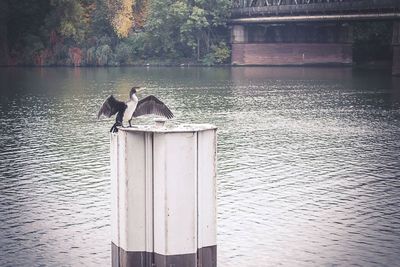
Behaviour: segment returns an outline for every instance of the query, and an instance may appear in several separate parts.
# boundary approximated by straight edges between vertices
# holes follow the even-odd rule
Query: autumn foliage
[[[6,64],[47,66],[56,65],[83,66],[112,66],[122,64],[138,64],[150,60],[169,61],[190,60],[195,61],[206,60],[212,63],[225,62],[229,55],[229,48],[226,44],[229,35],[226,25],[226,21],[229,16],[230,0],[46,0],[39,0],[35,1],[27,0],[2,0],[3,5],[0,11],[0,18],[4,22],[0,32],[6,32],[7,39],[0,39],[0,45],[3,49],[2,53],[6,55]]]

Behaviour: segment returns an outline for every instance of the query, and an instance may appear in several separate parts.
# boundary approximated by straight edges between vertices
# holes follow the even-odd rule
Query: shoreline
[[[244,67],[294,67],[292,68],[301,67],[310,67],[333,68],[331,67],[340,68],[349,68],[365,70],[390,70],[392,66],[392,62],[388,60],[389,61],[374,61],[358,63],[346,64],[329,63],[319,64],[318,63],[312,64],[268,65],[248,65],[226,64],[215,64],[211,65],[200,63],[161,63],[163,62],[155,63],[149,63],[127,64],[103,65],[81,65],[77,66],[71,65],[38,65],[32,64],[10,65],[0,65],[0,68],[107,68],[130,67],[180,67],[184,68],[199,67],[211,67],[215,68],[235,67],[239,68]]]

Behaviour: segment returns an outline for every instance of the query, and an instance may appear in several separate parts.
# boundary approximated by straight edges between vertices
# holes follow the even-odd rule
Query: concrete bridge
[[[393,21],[393,74],[400,74],[400,0],[234,0],[231,19],[232,29],[232,63],[239,65],[297,65],[320,64],[331,64],[352,65],[353,28],[351,21],[359,21],[388,20]]]

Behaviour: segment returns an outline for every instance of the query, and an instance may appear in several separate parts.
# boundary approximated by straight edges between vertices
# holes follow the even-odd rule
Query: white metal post
[[[130,128],[120,128],[118,134],[112,134],[111,139],[112,211],[112,266],[150,266],[165,267],[216,266],[216,127],[209,125],[186,125],[172,128],[149,126],[138,126]]]

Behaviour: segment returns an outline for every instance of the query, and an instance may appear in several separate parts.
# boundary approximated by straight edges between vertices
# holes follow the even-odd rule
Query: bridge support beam
[[[243,25],[233,25],[231,33],[232,33],[231,38],[231,42],[234,43],[247,43],[248,41],[248,33],[247,28]]]
[[[244,53],[245,49],[240,49],[241,46],[247,43],[248,43],[248,32],[247,28],[243,25],[233,25],[231,32],[232,53],[232,63],[235,64],[241,64],[243,60],[244,56]]]
[[[333,64],[348,65],[352,64],[352,44],[353,40],[352,27],[346,24],[339,25],[333,24],[322,24],[317,26],[309,24],[289,24],[285,25],[235,25],[232,29],[232,64],[239,65],[269,65],[273,66],[296,65]]]
[[[400,23],[399,21],[395,21],[393,25],[393,36],[392,40],[393,52],[392,74],[395,75],[400,75]]]

